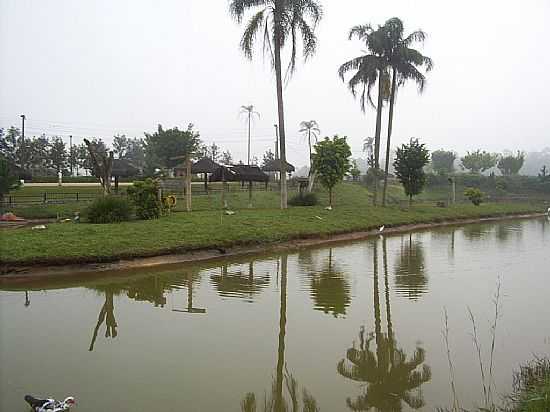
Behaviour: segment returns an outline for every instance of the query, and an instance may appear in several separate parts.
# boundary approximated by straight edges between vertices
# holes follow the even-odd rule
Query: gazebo
[[[238,165],[228,165],[226,166],[220,166],[210,175],[210,182],[223,182],[222,195],[222,199],[225,191],[225,182],[242,182],[240,183],[249,182],[249,199],[250,205],[252,198],[252,182],[262,182],[267,185],[270,177],[262,171],[258,166]]]
[[[192,174],[204,174],[204,188],[207,193],[208,191],[208,174],[214,173],[220,166],[218,163],[214,162],[211,158],[207,157],[203,157],[203,158],[197,161],[196,163],[192,164],[191,171]]]
[[[280,173],[281,169],[281,160],[279,159],[274,159],[266,162],[262,169],[265,172],[276,173]],[[295,167],[291,164],[288,162],[286,162],[286,172],[290,174],[291,173],[295,172]]]
[[[113,159],[111,174],[114,178],[115,190],[118,194],[119,182],[119,177],[130,177],[138,175],[141,172],[138,168],[128,161],[124,159]]]

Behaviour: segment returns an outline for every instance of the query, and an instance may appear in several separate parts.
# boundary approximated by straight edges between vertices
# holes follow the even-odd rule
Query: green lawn
[[[255,206],[260,208],[247,209],[247,193],[235,194],[229,201],[230,206],[236,210],[236,215],[226,217],[221,210],[208,210],[209,202],[215,205],[218,199],[194,199],[196,210],[191,213],[179,212],[153,221],[136,221],[117,224],[96,225],[84,223],[77,224],[69,223],[50,224],[45,231],[33,231],[28,228],[2,231],[0,242],[0,260],[7,263],[72,262],[107,260],[115,258],[159,254],[198,248],[280,241],[309,236],[365,230],[382,225],[393,225],[536,211],[542,211],[542,205],[520,204],[484,204],[479,207],[467,204],[444,208],[439,208],[432,205],[416,205],[411,209],[392,206],[387,208],[373,207],[367,190],[356,184],[339,185],[335,195],[334,211],[325,210],[326,194],[320,194],[323,205],[312,207],[294,207],[284,211],[277,209],[279,195],[275,192],[254,192]]]

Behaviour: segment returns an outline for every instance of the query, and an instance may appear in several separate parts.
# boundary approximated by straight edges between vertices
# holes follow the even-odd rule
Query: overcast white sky
[[[100,137],[109,142],[115,132],[137,137],[155,129],[156,125],[184,127],[192,121],[207,143],[215,142],[239,159],[246,158],[246,125],[238,115],[240,105],[254,104],[262,117],[254,123],[252,150],[258,157],[273,145],[276,102],[274,78],[260,51],[256,60],[249,63],[238,49],[242,29],[229,17],[227,0],[0,0],[0,126],[19,125],[22,112],[28,116],[27,135],[56,134],[66,138],[72,133],[77,143],[84,137]],[[323,135],[347,135],[355,156],[361,156],[361,139],[374,134],[375,113],[371,109],[365,116],[337,74],[338,65],[360,54],[363,48],[359,42],[346,40],[351,25],[365,23],[379,24],[396,15],[405,22],[407,32],[420,28],[430,35],[422,51],[436,62],[424,94],[419,96],[413,83],[401,90],[397,101],[394,134],[395,145],[405,142],[412,136],[420,138],[430,149],[447,148],[461,152],[478,148],[496,151],[507,149],[539,150],[550,145],[550,83],[547,79],[550,68],[550,0],[476,0],[448,1],[396,0],[381,2],[362,0],[320,0],[326,14],[318,29],[319,47],[316,57],[306,64],[301,64],[285,91],[288,155],[290,161],[300,166],[306,163],[306,143],[297,131],[300,120],[317,119]]]

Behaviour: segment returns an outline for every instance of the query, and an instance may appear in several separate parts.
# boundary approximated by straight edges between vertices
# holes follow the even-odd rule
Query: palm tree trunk
[[[285,126],[284,121],[284,115],[283,92],[281,58],[281,26],[281,18],[279,9],[277,6],[279,2],[275,2],[276,5],[274,13],[274,29],[275,33],[274,38],[274,49],[276,80],[278,107],[279,133],[280,157],[280,161],[281,169],[280,173],[281,197],[281,209],[287,209],[287,187],[286,154]]]
[[[378,178],[377,174],[379,169],[380,145],[381,129],[381,125],[383,105],[383,71],[379,69],[378,88],[377,116],[376,118],[375,141],[375,154],[374,152],[375,161],[374,190],[373,203],[375,206],[377,204],[378,184]]]
[[[391,90],[389,112],[386,153],[385,164],[384,182],[382,200],[382,205],[385,206],[386,204],[386,197],[389,165],[390,157],[391,138],[393,122],[393,117],[394,107],[396,88],[396,71],[397,70],[393,69]]]

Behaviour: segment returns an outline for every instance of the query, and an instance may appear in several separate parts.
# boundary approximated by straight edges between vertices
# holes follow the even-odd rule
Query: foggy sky
[[[237,47],[243,30],[229,17],[227,0],[0,0],[0,127],[20,126],[19,114],[27,114],[27,135],[57,134],[67,139],[71,133],[78,144],[85,137],[100,137],[110,143],[113,133],[142,138],[144,131],[153,132],[159,122],[166,127],[184,127],[193,122],[204,140],[230,150],[235,160],[246,160],[246,123],[239,115],[240,105],[254,104],[262,116],[253,125],[252,152],[260,158],[267,148],[274,148],[274,126],[276,119],[276,98],[274,77],[267,59],[263,60],[260,46],[255,60],[247,61]],[[550,83],[545,79],[550,71],[550,0],[496,1],[411,1],[320,0],[326,14],[318,29],[319,47],[316,57],[300,66],[285,90],[288,160],[300,166],[307,162],[307,144],[298,132],[299,121],[317,119],[323,135],[347,135],[355,158],[361,156],[362,138],[374,135],[375,113],[371,108],[365,115],[337,75],[338,65],[361,54],[364,48],[360,42],[346,40],[350,26],[365,23],[380,24],[395,15],[404,21],[406,32],[422,28],[429,36],[422,51],[436,62],[423,95],[418,95],[414,83],[398,91],[392,146],[404,143],[412,136],[420,138],[432,150],[443,148],[462,152],[478,148],[499,152],[505,149],[539,150],[550,145]]]

